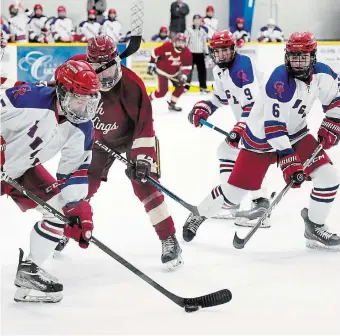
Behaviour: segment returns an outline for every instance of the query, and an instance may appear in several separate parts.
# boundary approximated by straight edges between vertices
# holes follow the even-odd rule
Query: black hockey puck
[[[199,308],[199,306],[185,306],[184,309],[185,307],[185,312],[186,312],[188,313],[197,311]]]

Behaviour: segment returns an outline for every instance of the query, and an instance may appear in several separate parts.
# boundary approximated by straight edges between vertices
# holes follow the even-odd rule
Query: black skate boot
[[[235,225],[245,227],[254,227],[257,223],[257,222],[263,215],[268,209],[270,205],[270,201],[266,198],[260,197],[261,198],[254,199],[252,202],[251,209],[249,210],[237,211],[235,214]],[[269,216],[262,224],[260,227],[263,228],[269,228],[271,225]]]
[[[59,242],[55,249],[54,256],[54,257],[58,257],[63,249],[65,248],[69,241],[69,238],[67,237],[63,237]]]
[[[192,212],[187,219],[185,224],[183,227],[183,238],[186,242],[190,242],[196,235],[196,233],[199,227],[207,218],[203,216],[194,215]]]
[[[308,217],[308,210],[309,209],[305,208],[301,211],[301,215],[305,223],[305,229],[304,236],[307,240],[305,245],[309,248],[318,249],[327,249],[331,250],[340,251],[340,238],[338,235],[331,233],[327,231],[327,225],[320,225],[312,222]]]
[[[173,270],[179,266],[183,264],[183,260],[181,256],[182,251],[175,235],[173,235],[168,237],[168,238],[161,241],[162,243],[162,254],[161,259],[163,264],[166,264],[168,270]]]
[[[20,248],[19,261],[16,277],[14,284],[18,288],[13,299],[17,302],[28,302],[51,303],[55,303],[61,301],[63,297],[63,285],[58,282],[57,278],[53,277],[30,260],[23,261],[24,252]]]
[[[173,102],[168,102],[168,109],[169,111],[180,112],[182,111],[182,108],[175,105],[177,104]]]

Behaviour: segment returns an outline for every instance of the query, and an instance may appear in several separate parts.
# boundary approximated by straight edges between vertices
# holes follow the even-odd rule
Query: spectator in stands
[[[208,39],[211,39],[212,35],[218,30],[218,23],[219,25],[218,19],[214,17],[215,12],[214,11],[214,7],[212,6],[208,6],[206,9],[206,15],[203,20],[204,24],[204,28],[205,27],[207,31]]]
[[[193,70],[195,65],[197,66],[198,77],[199,79],[200,89],[202,93],[208,93],[206,79],[207,76],[206,71],[205,57],[209,54],[207,43],[208,36],[205,30],[202,26],[202,18],[199,14],[193,16],[193,25],[186,30],[185,34],[187,38],[187,45],[192,54],[192,70],[188,78],[187,82],[189,83],[191,82]],[[190,87],[186,85],[186,89],[189,89]]]
[[[46,23],[47,18],[43,13],[43,7],[39,4],[34,5],[34,10],[33,15],[29,21],[28,24],[29,42],[42,43],[47,43],[47,40],[44,33],[45,21]]]
[[[170,27],[170,36],[173,40],[177,33],[182,32],[180,33],[184,33],[186,29],[186,17],[189,13],[189,6],[181,0],[177,0],[171,4],[171,8],[170,10],[171,14]]]
[[[96,17],[98,22],[101,23],[104,21],[104,15],[103,15],[107,8],[107,1],[105,0],[88,0],[87,3],[87,10],[94,9],[96,12]]]
[[[158,34],[154,35],[151,39],[151,41],[156,42],[166,42],[170,40],[170,38],[168,32],[168,28],[164,26],[162,27],[161,27]]]
[[[231,28],[231,32],[232,32],[235,38],[237,47],[240,48],[244,45],[245,42],[249,42],[250,40],[250,33],[246,31],[244,27],[245,21],[246,20],[242,17],[240,17],[236,19],[236,26]]]
[[[117,13],[115,9],[110,9],[108,13],[108,19],[104,20],[102,24],[101,31],[99,32],[103,35],[107,35],[111,37],[114,41],[116,44],[119,41],[122,34],[121,33],[122,24],[117,19]]]
[[[66,8],[63,6],[59,6],[57,10],[58,16],[50,25],[52,33],[53,39],[54,37],[55,42],[72,42],[74,39],[74,26],[72,20],[66,16]]]
[[[4,21],[2,17],[1,16],[0,21],[1,37],[2,35],[1,41],[9,42],[10,38],[10,32],[8,26],[5,21]]]
[[[87,42],[90,38],[95,37],[99,35],[101,29],[101,25],[100,23],[96,21],[96,10],[92,9],[88,9],[88,18],[87,20],[80,23],[79,28],[80,41],[83,42]]]
[[[24,8],[21,1],[15,5],[11,4],[9,7],[9,12],[11,17],[8,19],[10,35],[11,36],[10,41],[17,43],[28,43],[28,29],[27,24],[29,20],[29,16],[31,13],[29,10]]]
[[[267,25],[261,28],[261,29],[258,35],[258,41],[261,42],[283,42],[284,38],[283,32],[282,31],[276,24],[274,19],[269,19]]]

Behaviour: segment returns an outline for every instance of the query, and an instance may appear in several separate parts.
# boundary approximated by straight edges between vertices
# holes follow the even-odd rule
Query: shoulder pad
[[[236,86],[240,88],[244,86],[245,85],[250,84],[254,82],[254,74],[252,64],[250,58],[247,56],[236,53],[235,58],[231,67],[229,70],[230,72],[230,76],[233,82]]]
[[[339,76],[326,64],[321,62],[316,62],[316,64],[314,66],[314,74],[316,74],[321,73],[330,75],[334,79],[335,79]]]
[[[294,78],[290,77],[286,68],[285,65],[280,65],[273,71],[269,79],[266,84],[265,90],[269,98],[275,99],[281,102],[289,102],[292,98],[295,92],[296,88],[296,83]]]

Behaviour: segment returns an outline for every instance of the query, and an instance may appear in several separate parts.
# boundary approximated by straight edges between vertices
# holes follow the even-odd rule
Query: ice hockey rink
[[[72,241],[58,259],[54,259],[46,265],[46,270],[57,276],[64,285],[64,298],[59,304],[20,304],[13,301],[15,289],[13,283],[17,266],[19,246],[28,252],[30,230],[40,214],[30,211],[23,214],[9,198],[1,197],[0,206],[2,220],[1,231],[1,334],[6,335],[22,334],[57,335],[307,335],[340,335],[340,253],[310,250],[305,247],[304,224],[300,216],[301,209],[308,205],[311,182],[306,182],[300,190],[291,190],[273,212],[271,229],[260,229],[243,250],[235,250],[231,242],[236,228],[231,221],[211,219],[202,225],[195,240],[190,243],[182,242],[182,228],[189,211],[167,197],[168,207],[173,215],[183,250],[184,266],[169,274],[160,262],[161,245],[139,201],[134,195],[129,181],[125,176],[123,163],[116,162],[111,170],[108,182],[103,184],[93,201],[95,225],[94,236],[100,240],[163,286],[178,295],[186,297],[203,295],[223,288],[232,290],[233,300],[227,304],[188,314],[92,244],[88,250],[82,250]],[[194,102],[207,97],[191,93],[180,98],[183,113],[168,113],[166,99],[154,102],[155,127],[161,146],[162,184],[192,204],[198,204],[212,188],[219,183],[216,150],[219,143],[224,140],[223,136],[208,128],[195,129],[186,119]],[[226,130],[230,130],[234,121],[228,106],[216,112],[209,121]],[[284,185],[281,171],[272,165],[266,182],[268,193],[281,190]],[[340,199],[338,195],[328,219],[330,229],[340,234]],[[323,116],[321,106],[318,101],[308,117],[311,131],[315,135]],[[328,151],[340,171],[340,146]],[[53,173],[56,169],[58,157],[46,165]],[[236,229],[242,238],[249,229]]]

